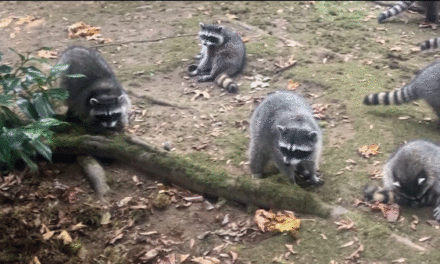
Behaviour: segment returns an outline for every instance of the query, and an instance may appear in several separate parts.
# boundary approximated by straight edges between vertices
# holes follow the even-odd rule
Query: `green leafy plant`
[[[0,94],[0,165],[9,169],[14,169],[18,161],[23,160],[30,169],[34,171],[38,169],[37,165],[33,159],[39,154],[51,162],[52,151],[45,143],[50,142],[52,134],[51,128],[65,124],[65,122],[55,119],[55,112],[51,101],[56,100],[65,100],[68,96],[67,90],[59,88],[54,88],[55,80],[68,69],[69,65],[56,65],[50,69],[49,75],[44,73],[34,66],[28,66],[33,60],[42,63],[47,63],[46,59],[42,58],[30,57],[31,51],[24,56],[13,49],[9,50],[19,55],[20,60],[15,67],[8,66],[2,63],[2,53],[0,53],[0,83],[3,88],[3,94]],[[28,119],[22,119],[16,112],[17,110],[22,112]],[[45,47],[35,51],[44,50],[51,50]]]

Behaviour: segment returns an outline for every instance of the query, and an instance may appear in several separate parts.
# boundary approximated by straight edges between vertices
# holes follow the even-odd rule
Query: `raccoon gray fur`
[[[396,150],[390,157],[383,170],[383,188],[367,186],[364,190],[364,196],[367,201],[379,201],[387,203],[397,202],[398,204],[416,207],[429,206],[434,206],[433,215],[434,219],[440,222],[440,147],[430,142],[422,140],[414,140],[403,145]]]
[[[365,96],[363,104],[368,105],[388,105],[393,104],[398,105],[423,98],[434,110],[440,119],[440,84],[438,80],[440,79],[440,62],[437,61],[420,70],[408,85],[394,91],[372,94]]]
[[[200,82],[214,81],[219,86],[225,89],[230,93],[234,93],[238,91],[238,86],[231,78],[242,71],[245,65],[246,55],[246,50],[243,42],[238,33],[229,30],[220,25],[206,24],[200,23],[199,37],[202,45],[201,51],[195,58],[199,60],[197,65],[195,64],[189,66],[190,76],[196,76],[199,83]]]
[[[292,91],[282,90],[270,94],[257,106],[252,115],[250,121],[250,146],[249,150],[250,160],[250,166],[253,177],[261,178],[265,166],[269,160],[273,160],[275,164],[281,172],[288,176],[289,180],[295,184],[295,174],[301,174],[314,185],[320,185],[324,183],[322,179],[318,177],[316,173],[319,168],[319,161],[322,148],[322,133],[316,121],[313,116],[313,109],[303,97]]]
[[[404,11],[406,11],[409,7],[415,3],[419,6],[425,9],[426,21],[430,23],[434,23],[437,22],[437,18],[438,12],[440,8],[438,1],[399,1],[396,5],[379,14],[378,18],[378,22],[381,23],[385,20],[397,15]]]
[[[437,38],[433,38],[426,41],[421,44],[420,47],[422,51],[432,49],[437,49],[440,45],[440,39],[438,36]]]
[[[67,90],[69,94],[67,101],[68,110],[67,117],[82,122],[89,128],[100,130],[114,130],[121,131],[128,123],[128,117],[131,107],[130,99],[121,85],[117,80],[115,75],[110,67],[96,49],[88,48],[81,46],[72,46],[63,51],[57,64],[69,64],[69,69],[60,77],[60,87]],[[87,77],[73,78],[66,76],[73,74],[82,74]]]

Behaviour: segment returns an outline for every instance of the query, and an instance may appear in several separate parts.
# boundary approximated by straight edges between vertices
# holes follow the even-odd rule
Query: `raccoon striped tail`
[[[440,38],[433,38],[431,39],[430,39],[421,44],[421,46],[420,46],[422,51],[430,49],[435,49],[439,47],[440,45]]]
[[[365,96],[363,104],[367,105],[389,105],[391,104],[398,105],[419,99],[418,95],[415,92],[414,86],[410,84],[397,90],[372,94]]]
[[[368,184],[363,188],[364,200],[371,203],[377,202],[391,204],[395,202],[395,198],[393,192],[374,185],[370,185]]]
[[[411,6],[414,1],[399,1],[396,5],[379,14],[378,19],[378,23],[382,23],[385,20],[402,12],[406,10]]]
[[[229,93],[236,93],[238,90],[238,86],[226,73],[222,73],[216,78],[215,83],[222,88],[226,89]]]

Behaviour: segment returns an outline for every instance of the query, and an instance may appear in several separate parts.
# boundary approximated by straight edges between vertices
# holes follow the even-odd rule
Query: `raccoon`
[[[414,140],[403,145],[396,150],[390,157],[383,170],[384,178],[383,182],[384,186],[383,188],[367,186],[364,190],[364,196],[367,201],[378,201],[386,203],[391,203],[396,202],[401,205],[417,207],[428,206],[435,206],[433,213],[433,218],[440,222],[440,147],[430,142],[422,140]]]
[[[250,121],[250,146],[249,151],[251,172],[253,177],[257,178],[261,178],[264,167],[269,160],[273,160],[275,164],[281,172],[288,176],[289,180],[295,184],[295,174],[301,174],[314,185],[320,185],[324,183],[322,179],[318,177],[316,173],[319,167],[319,160],[322,148],[322,133],[314,117],[312,108],[303,97],[294,92],[285,90],[281,90],[270,94],[257,106],[252,115]]]
[[[440,62],[437,61],[420,70],[409,84],[399,89],[389,92],[383,92],[375,94],[366,95],[363,103],[366,105],[387,105],[394,104],[398,105],[423,98],[434,110],[440,119],[440,84],[438,81],[440,78]]]
[[[67,114],[68,118],[82,122],[88,127],[100,130],[113,130],[122,131],[124,127],[128,124],[128,117],[131,107],[130,99],[121,85],[117,80],[115,75],[110,67],[96,49],[88,48],[81,46],[72,46],[63,51],[57,64],[68,64],[69,68],[65,74],[60,77],[60,87],[67,90],[69,94],[67,101],[68,110]],[[87,77],[73,78],[66,76],[73,74],[82,74]]]
[[[421,44],[420,47],[422,51],[432,49],[437,49],[440,45],[440,39],[438,36],[437,38],[433,38],[426,41]]]
[[[381,23],[385,20],[391,17],[395,16],[408,9],[415,1],[399,1],[396,5],[379,14],[378,18],[378,22]],[[437,15],[439,10],[438,1],[418,1],[417,0],[417,5],[425,9],[426,15],[426,21],[430,23],[434,23],[437,22]]]
[[[189,65],[190,76],[197,77],[198,82],[202,82],[215,81],[216,84],[231,93],[234,93],[238,91],[238,86],[231,78],[242,71],[245,65],[246,53],[245,45],[238,34],[227,29],[220,25],[206,24],[200,23],[200,28],[199,37],[202,45],[201,52],[195,57],[198,61],[198,64]]]

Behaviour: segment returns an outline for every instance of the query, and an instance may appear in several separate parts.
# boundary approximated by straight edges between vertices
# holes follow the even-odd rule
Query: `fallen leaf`
[[[293,245],[289,244],[284,245],[287,247],[290,253],[296,255],[297,253],[297,252],[293,250]]]
[[[272,211],[268,211],[261,209],[256,211],[254,219],[256,221],[257,225],[262,232],[268,231],[272,231],[277,230],[281,232],[287,231],[291,234],[295,231],[299,229],[300,225],[300,220],[295,217],[293,212],[287,211],[278,212],[275,215]]]
[[[111,216],[110,212],[104,212],[104,214],[102,216],[101,221],[101,225],[105,225],[110,223],[110,220]]]
[[[354,241],[349,241],[349,242],[339,247],[342,248],[348,247],[354,244]]]
[[[403,263],[407,260],[404,258],[399,258],[401,259],[392,260],[391,263]]]
[[[72,238],[71,237],[66,230],[63,230],[57,238],[61,240],[63,240],[64,245],[70,244],[72,242]]]
[[[344,259],[349,260],[354,260],[354,261],[360,258],[360,253],[364,251],[364,247],[361,243],[359,247],[359,248],[347,257]]]
[[[12,22],[12,18],[6,18],[1,20],[0,21],[0,28],[6,27],[7,26]]]
[[[291,79],[289,79],[288,82],[287,89],[292,91],[296,91],[300,84],[299,82],[295,82]]]
[[[378,202],[373,203],[375,204],[369,205],[372,210],[380,210],[385,218],[390,222],[396,222],[399,217],[400,213],[400,208],[398,204],[392,204],[390,205]]]
[[[232,259],[232,264],[236,262],[234,261],[236,261],[238,256],[237,253],[236,253],[232,251],[229,252],[229,253]]]
[[[366,145],[359,147],[358,151],[363,157],[368,158],[371,156],[374,156],[378,154],[379,153],[380,143],[379,145],[373,144],[369,145]]]
[[[389,49],[392,51],[401,51],[401,47],[399,46],[394,46]]]
[[[57,52],[55,51],[44,50],[40,50],[39,52],[38,50],[37,56],[44,58],[51,59],[56,59],[57,57]]]
[[[219,259],[207,256],[205,257],[200,257],[191,259],[191,263],[192,262],[200,264],[215,264],[220,263],[220,261]]]
[[[420,237],[419,242],[423,242],[427,241],[431,239],[431,236],[426,236],[421,238]]]
[[[347,218],[347,220],[342,220],[337,222],[333,222],[338,226],[337,230],[348,230],[353,229],[354,225],[354,222]]]

